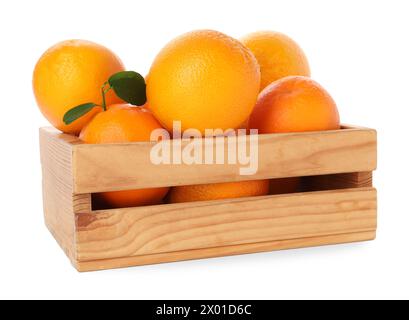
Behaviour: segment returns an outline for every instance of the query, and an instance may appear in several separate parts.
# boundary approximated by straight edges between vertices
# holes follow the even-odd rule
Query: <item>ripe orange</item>
[[[307,77],[297,76],[289,76],[273,83],[264,89],[260,94],[257,103],[249,120],[249,129],[258,129],[260,133],[293,132],[312,131],[339,129],[340,125],[339,114],[335,102],[325,89],[315,81]]]
[[[256,102],[260,84],[260,70],[254,55],[237,40],[219,32],[210,30],[200,30],[185,34],[173,40],[162,49],[155,59],[146,80],[147,84],[147,96],[150,108],[157,118],[167,129],[171,130],[174,119],[181,121],[182,129],[194,128],[200,130],[203,134],[205,129],[211,129],[218,128],[223,129],[236,128],[242,124],[250,114]]]
[[[38,61],[35,67],[33,77],[33,88],[36,100],[40,109],[43,114],[53,126],[66,133],[78,134],[83,127],[102,108],[95,108],[85,116],[68,125],[63,124],[63,116],[70,109],[78,105],[90,102],[101,104],[101,87],[108,79],[113,74],[125,69],[120,59],[112,52],[108,49],[98,44],[92,42],[81,40],[67,40],[59,43],[48,49],[41,57]],[[111,91],[106,96],[107,104],[118,103],[122,101]]]
[[[174,203],[196,201],[214,200],[223,199],[246,197],[266,195],[269,193],[269,180],[255,180],[253,181],[230,182],[226,183],[207,184],[173,187],[169,194],[169,202]]]
[[[144,108],[134,107],[125,104],[111,105],[107,111],[99,113],[83,128],[80,135],[80,139],[87,143],[91,143],[95,144],[102,143],[114,143],[144,141],[149,141],[151,132],[154,130],[162,127],[157,120],[153,117],[152,113]],[[105,206],[112,207],[130,207],[144,205],[157,204],[164,198],[167,193],[169,188],[153,188],[99,193],[96,198]]]
[[[264,89],[267,86],[274,81],[287,76],[293,75],[310,76],[310,70],[308,61],[303,51],[295,41],[282,33],[269,31],[262,31],[249,34],[241,39],[242,43],[253,52],[260,66],[261,72],[261,85],[260,90]]]

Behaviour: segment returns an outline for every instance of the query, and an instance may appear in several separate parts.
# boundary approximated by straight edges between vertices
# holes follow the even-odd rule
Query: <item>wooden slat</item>
[[[237,199],[164,205],[134,208],[98,211],[77,216],[77,248],[79,261],[87,261],[144,255],[198,249],[271,241],[323,236],[356,232],[374,231],[376,227],[376,190],[372,188],[360,188],[339,190]]]
[[[348,173],[336,174],[324,175],[305,177],[302,178],[301,186],[301,190],[312,191],[333,190],[338,189],[353,188],[372,187],[372,172],[355,172],[353,173]]]
[[[153,187],[171,186],[257,179],[318,175],[351,172],[371,171],[376,168],[376,131],[371,129],[357,128],[350,128],[332,131],[259,135],[259,149],[258,170],[256,174],[251,176],[239,175],[240,164],[216,164],[212,165],[200,164],[189,165],[183,164],[156,165],[151,162],[150,157],[151,143],[137,143],[102,145],[95,145],[77,144],[73,146],[74,154],[74,193],[89,193]],[[230,142],[225,137],[224,145],[226,151]],[[172,145],[178,141],[166,141]],[[183,147],[190,142],[182,141]],[[205,145],[202,151],[207,152]]]
[[[78,271],[82,272],[102,270],[135,266],[172,262],[187,260],[200,259],[262,252],[289,249],[319,246],[373,240],[376,236],[376,231],[369,231],[367,232],[362,232],[342,234],[305,238],[273,241],[221,247],[180,251],[179,252],[163,253],[148,255],[117,258],[89,261],[78,261],[75,265]]]

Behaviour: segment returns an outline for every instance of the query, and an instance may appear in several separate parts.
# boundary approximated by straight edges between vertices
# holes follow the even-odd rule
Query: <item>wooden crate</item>
[[[52,128],[40,128],[40,139],[43,180],[43,195],[45,223],[78,271],[87,271],[202,258],[360,241],[375,239],[377,223],[377,200],[376,189],[372,187],[372,172],[376,167],[376,130],[345,125],[341,130],[317,132],[259,135],[259,170],[254,176],[239,176],[236,165],[153,165],[148,155],[152,146],[151,142],[97,145],[84,144],[76,137],[60,133]],[[258,197],[104,210],[92,210],[91,194],[99,192],[154,187],[184,185],[257,179],[291,177],[305,177],[303,181],[304,192]]]

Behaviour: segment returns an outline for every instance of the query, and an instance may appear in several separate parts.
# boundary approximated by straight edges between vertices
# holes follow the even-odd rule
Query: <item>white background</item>
[[[0,190],[0,298],[133,298],[137,299],[222,298],[230,299],[317,298],[409,298],[409,242],[408,177],[409,55],[409,9],[407,1],[288,1],[238,1],[118,1],[5,1],[0,7],[0,89],[1,171]],[[83,38],[102,43],[116,52],[130,69],[146,73],[154,56],[167,41],[180,34],[197,28],[212,28],[237,37],[256,30],[267,29],[281,31],[293,37],[304,49],[310,61],[313,77],[326,87],[337,101],[343,122],[376,128],[379,136],[379,163],[375,178],[379,194],[379,236],[374,242],[259,254],[82,274],[76,272],[46,229],[42,218],[41,177],[38,144],[38,128],[47,124],[35,105],[31,88],[32,71],[36,61],[43,51],[56,42],[71,38]]]

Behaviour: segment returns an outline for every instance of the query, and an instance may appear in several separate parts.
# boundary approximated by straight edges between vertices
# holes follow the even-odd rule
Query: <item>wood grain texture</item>
[[[221,247],[189,250],[167,253],[163,253],[148,255],[117,258],[91,261],[78,261],[75,265],[78,271],[83,272],[103,270],[117,268],[155,264],[188,260],[227,256],[271,251],[289,249],[348,243],[362,241],[367,241],[375,239],[376,235],[376,231],[370,231],[366,232],[362,232],[342,234],[305,238],[273,241]]]
[[[351,189],[282,195],[176,204],[99,211],[88,214],[77,215],[77,261],[86,261],[143,255],[253,243],[268,241],[285,240],[358,232],[374,231],[376,227],[376,190],[372,188]]]
[[[151,163],[150,156],[150,151],[153,144],[148,142],[144,143],[93,145],[79,144],[73,145],[73,155],[74,193],[89,193],[153,187],[186,185],[202,183],[212,183],[243,180],[318,175],[339,173],[371,171],[376,169],[376,131],[371,129],[349,127],[344,129],[332,131],[259,135],[259,148],[258,171],[255,175],[247,176],[239,175],[240,165],[234,164],[213,165],[197,164],[190,165],[184,164],[168,164],[156,165]],[[231,143],[225,138],[224,145],[225,151]],[[165,142],[171,145],[179,142],[171,141]],[[182,146],[187,145],[188,141],[182,140]],[[203,152],[208,149],[204,143]]]
[[[75,229],[75,223],[73,207],[73,195],[72,164],[72,147],[71,143],[75,143],[76,138],[69,135],[62,134],[55,130],[46,128],[40,129],[40,152],[42,167],[43,203],[45,222],[48,228],[66,254],[74,264],[76,260]]]

